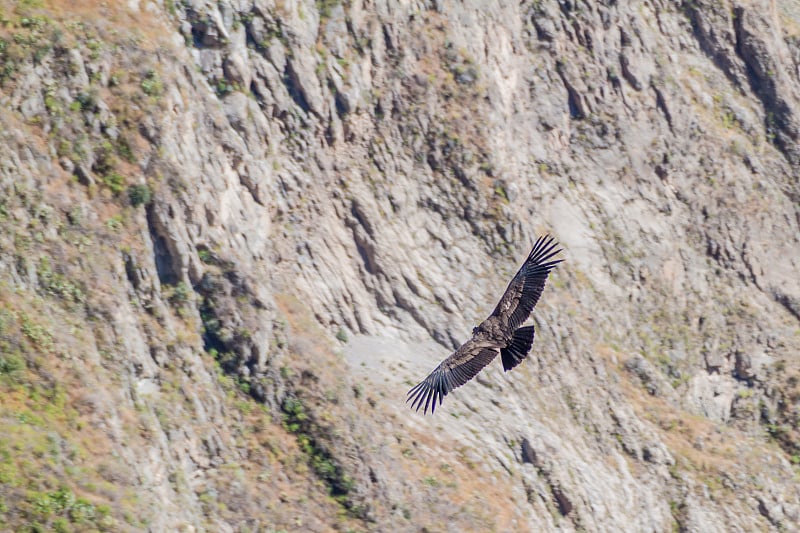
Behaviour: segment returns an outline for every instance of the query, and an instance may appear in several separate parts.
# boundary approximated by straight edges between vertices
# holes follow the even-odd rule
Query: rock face
[[[134,531],[776,531],[800,528],[800,185],[800,7],[789,1],[498,2],[221,1],[68,3],[2,1],[0,93],[0,379],[0,523],[11,530],[37,527]],[[489,313],[537,235],[548,231],[561,240],[564,256],[533,315],[538,334],[530,358],[507,375],[495,364],[450,397],[432,418],[407,411],[404,392],[425,375]]]

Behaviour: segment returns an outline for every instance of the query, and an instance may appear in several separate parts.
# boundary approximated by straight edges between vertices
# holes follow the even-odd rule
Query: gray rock
[[[436,3],[434,11],[415,4],[187,0],[168,15],[152,2],[120,6],[117,19],[82,20],[99,38],[115,40],[95,60],[82,48],[26,59],[2,87],[0,192],[0,310],[48,323],[58,353],[33,354],[28,369],[64,379],[82,422],[99,443],[80,475],[107,475],[96,496],[104,502],[106,482],[138,497],[116,499],[152,530],[308,530],[599,531],[749,531],[796,529],[800,502],[791,457],[790,381],[797,376],[798,222],[796,211],[797,45],[792,33],[796,16],[783,4],[655,1],[641,4],[556,2]],[[530,357],[511,373],[492,364],[475,380],[450,394],[433,418],[410,413],[403,394],[446,356],[491,309],[537,235],[548,232],[560,239],[566,261],[553,273],[534,313],[537,339]],[[105,141],[114,145],[114,170],[126,180],[117,196],[101,168]],[[96,111],[67,112],[75,95],[96,89],[100,97]],[[154,194],[149,205],[132,208],[125,188],[146,183]],[[13,318],[1,334],[21,350],[33,344]],[[165,90],[147,95],[136,75],[156,70]],[[44,96],[53,94],[64,113],[49,111]],[[64,137],[76,152],[56,161]],[[85,301],[76,304],[65,280],[81,289]],[[105,86],[107,73],[125,73],[118,86]],[[122,158],[129,140],[134,162]],[[51,257],[54,276],[40,265]]]

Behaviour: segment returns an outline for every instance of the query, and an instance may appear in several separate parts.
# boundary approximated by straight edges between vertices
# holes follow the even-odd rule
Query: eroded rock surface
[[[5,398],[1,417],[17,460],[5,460],[4,525],[79,523],[75,493],[85,498],[95,529],[171,531],[335,530],[394,531],[774,531],[798,528],[800,248],[798,118],[800,99],[800,11],[794,2],[716,1],[347,2],[190,0],[63,8],[61,2],[3,3],[0,172],[0,327]],[[491,309],[537,234],[554,233],[565,255],[534,314],[537,336],[531,358],[507,375],[495,364],[473,382],[453,393],[432,418],[407,411],[404,392],[446,356]],[[31,429],[50,436],[37,446]]]

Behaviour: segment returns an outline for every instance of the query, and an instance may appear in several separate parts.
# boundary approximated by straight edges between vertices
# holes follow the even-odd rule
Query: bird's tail
[[[534,338],[534,325],[519,328],[515,331],[509,344],[500,350],[503,366],[505,371],[511,370],[521,362],[529,354]]]

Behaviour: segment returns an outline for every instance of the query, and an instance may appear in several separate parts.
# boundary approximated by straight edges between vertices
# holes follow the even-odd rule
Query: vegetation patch
[[[0,2],[0,86],[12,94],[22,72],[36,64],[50,71],[50,79],[42,90],[43,112],[28,117],[29,124],[41,129],[64,168],[74,173],[79,182],[90,186],[98,182],[115,199],[123,193],[146,149],[153,149],[140,133],[141,118],[147,114],[155,115],[164,91],[164,82],[152,56],[142,53],[143,42],[131,42],[131,32],[107,31],[97,20],[98,26],[80,19],[78,14],[88,7],[82,4],[69,7],[66,17],[61,2]],[[134,206],[150,200],[139,195],[131,199]],[[82,79],[89,81],[76,91],[71,85]],[[28,113],[36,113],[35,104]]]
[[[129,202],[133,207],[137,207],[141,205],[146,205],[150,203],[152,199],[152,189],[146,184],[137,184],[129,187],[128,192]]]
[[[117,525],[110,502],[92,493],[91,476],[84,467],[90,456],[80,441],[70,436],[82,427],[80,414],[68,403],[67,392],[63,385],[42,380],[18,357],[10,358],[4,355],[0,363],[0,391],[3,401],[0,411],[0,482],[3,507],[0,511],[0,526],[12,527],[15,531],[115,531]]]
[[[86,302],[85,291],[76,283],[68,279],[62,274],[53,270],[50,259],[45,256],[40,259],[37,269],[37,275],[40,286],[46,293],[61,299],[67,303],[78,304]]]
[[[312,436],[320,433],[320,429],[309,416],[303,404],[299,399],[289,397],[282,403],[283,419],[283,427],[289,432],[296,435],[300,448],[307,457],[310,465],[315,473],[327,486],[330,494],[335,500],[347,508],[352,510],[353,506],[347,497],[353,488],[353,481],[335,461],[323,446]]]

